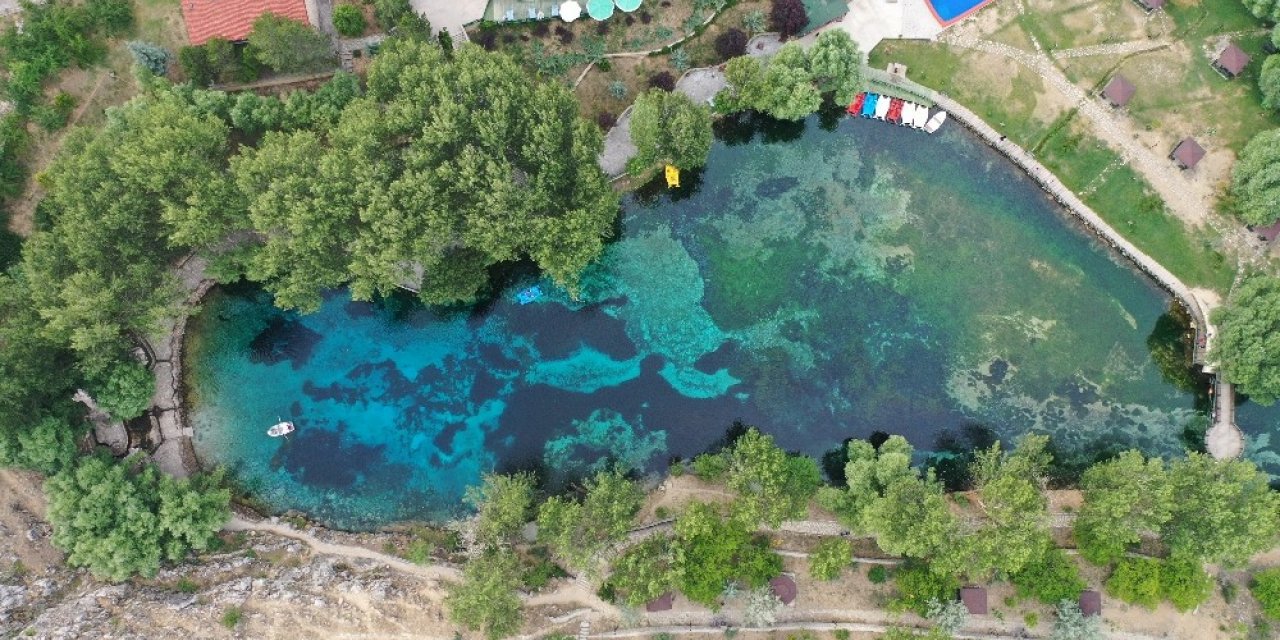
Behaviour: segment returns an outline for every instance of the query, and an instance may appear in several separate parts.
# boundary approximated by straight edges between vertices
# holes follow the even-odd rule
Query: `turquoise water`
[[[270,507],[301,509],[339,527],[364,528],[404,519],[440,518],[459,511],[459,494],[487,469],[539,468],[563,478],[614,462],[637,469],[664,468],[670,456],[691,456],[716,442],[736,419],[762,427],[789,448],[813,454],[876,431],[906,434],[922,450],[953,445],[976,431],[1006,437],[1032,430],[1051,432],[1063,454],[1086,458],[1111,448],[1136,446],[1153,453],[1179,452],[1184,428],[1202,419],[1190,394],[1165,381],[1146,345],[1169,304],[1167,297],[1079,230],[1022,173],[952,124],[933,136],[869,120],[817,116],[797,125],[723,123],[706,170],[685,173],[683,190],[650,187],[626,198],[619,239],[585,278],[582,299],[574,302],[543,281],[546,297],[526,306],[515,302],[516,292],[538,281],[517,277],[493,302],[461,311],[427,310],[400,299],[360,304],[335,291],[316,315],[300,316],[274,309],[267,295],[248,285],[215,292],[191,327],[188,361],[196,449],[204,462],[225,464]],[[267,439],[262,432],[280,417],[294,419],[300,430],[288,440]]]

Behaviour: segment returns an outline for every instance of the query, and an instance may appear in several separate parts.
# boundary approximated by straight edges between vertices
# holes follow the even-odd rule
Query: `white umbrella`
[[[580,4],[574,0],[568,0],[560,5],[560,9],[559,13],[561,18],[566,22],[573,22],[581,16],[582,8]]]

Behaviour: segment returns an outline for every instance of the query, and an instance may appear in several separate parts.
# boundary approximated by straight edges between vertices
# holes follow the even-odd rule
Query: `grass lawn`
[[[1262,28],[1260,21],[1251,14],[1240,0],[1169,0],[1164,9],[1177,25],[1173,37],[1190,41],[1202,39],[1211,35]]]
[[[1119,156],[1102,142],[1087,135],[1074,120],[1052,133],[1034,150],[1036,157],[1113,227],[1139,248],[1164,266],[1190,286],[1201,286],[1221,291],[1229,291],[1235,268],[1213,246],[1212,238],[1203,230],[1191,231],[1166,211],[1160,199],[1128,165],[1121,164]]]

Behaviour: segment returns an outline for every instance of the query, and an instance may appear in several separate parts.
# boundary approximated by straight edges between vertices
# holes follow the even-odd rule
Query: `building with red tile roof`
[[[254,21],[263,14],[270,13],[311,25],[305,0],[180,0],[189,41],[193,45],[200,45],[213,38],[221,38],[233,42],[247,40]]]

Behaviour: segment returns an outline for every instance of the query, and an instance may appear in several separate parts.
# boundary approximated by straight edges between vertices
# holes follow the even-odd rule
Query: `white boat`
[[[267,435],[271,437],[279,437],[284,436],[295,431],[295,425],[289,421],[283,421],[274,425],[267,430]]]
[[[924,107],[908,101],[904,106],[901,118],[901,126],[912,127],[918,110]]]
[[[885,120],[890,109],[892,100],[889,96],[881,95],[877,101],[875,107],[874,118],[880,120]]]
[[[945,122],[947,115],[945,111],[939,111],[928,121],[924,128],[927,133],[935,133],[942,125]]]
[[[912,122],[912,127],[918,129],[923,129],[927,123],[929,116],[929,109],[923,105],[917,105],[917,107],[914,118]]]

